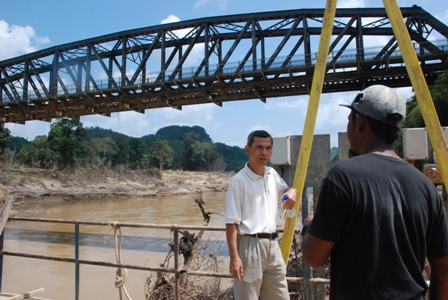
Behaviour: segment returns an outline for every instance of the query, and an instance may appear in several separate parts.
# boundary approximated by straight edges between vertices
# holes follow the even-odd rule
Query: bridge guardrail
[[[180,280],[181,276],[202,276],[224,278],[232,278],[230,274],[226,273],[199,271],[187,271],[182,269],[179,262],[179,231],[184,230],[225,231],[225,227],[221,226],[199,226],[170,224],[155,224],[133,223],[111,222],[99,222],[71,220],[11,217],[8,221],[54,223],[74,225],[74,257],[61,257],[46,255],[39,255],[20,252],[8,251],[4,251],[4,235],[0,235],[0,292],[1,292],[3,273],[3,256],[11,256],[71,263],[75,265],[75,299],[79,300],[80,282],[80,265],[90,265],[106,267],[114,267],[119,269],[130,269],[154,272],[162,272],[174,274],[175,278],[175,285],[174,296],[176,300],[180,299],[179,290]],[[97,226],[109,226],[113,228],[143,228],[168,229],[173,232],[174,254],[174,264],[173,268],[157,267],[153,267],[142,265],[138,265],[124,264],[120,262],[114,263],[102,261],[86,260],[80,258],[80,225]],[[288,282],[312,285],[317,284],[329,284],[329,279],[316,278],[306,279],[302,277],[288,277]]]
[[[250,73],[257,72],[269,72],[285,70],[286,75],[289,69],[314,66],[317,52],[308,58],[303,55],[290,56],[280,56],[271,62],[269,66],[266,66],[267,61],[259,59],[254,65],[252,60],[225,63],[225,65],[214,64],[210,64],[207,71],[203,68],[201,72],[197,74],[194,70],[198,68],[197,66],[187,66],[181,69],[168,70],[160,73],[154,72],[145,75],[145,80],[140,76],[132,86],[122,84],[123,81],[121,77],[114,77],[114,81],[118,86],[119,89],[124,87],[139,90],[143,86],[157,85],[163,82],[168,82],[200,78],[203,77],[213,77],[225,75]],[[329,54],[328,63],[335,67],[339,64],[374,61],[383,59],[380,54],[382,47],[373,47],[371,48],[366,48],[360,53],[355,49],[349,49],[339,54],[336,49]],[[79,94],[80,87],[67,84],[64,91],[59,85],[57,93],[57,97],[69,96],[75,96]],[[105,93],[111,93],[116,92],[117,88],[113,88],[110,80],[104,79],[99,82],[95,82],[101,91]],[[448,53],[448,41],[444,40],[440,40],[433,43],[442,53]],[[425,56],[430,60],[432,54],[426,49],[421,49],[419,45],[415,44],[414,49],[419,57]],[[43,98],[33,92],[28,92],[28,99],[24,102],[31,102],[35,100],[40,100]],[[397,58],[401,58],[401,53],[398,48],[392,53],[388,53],[387,60]],[[9,99],[7,95],[3,95],[2,103],[17,102],[15,99]],[[42,96],[46,94],[43,90],[39,90]],[[307,61],[311,61],[311,65],[307,66]],[[18,92],[22,92],[21,88],[17,87]],[[96,97],[102,97],[99,93]],[[92,82],[89,87],[93,88]],[[174,77],[169,74],[176,74]],[[85,86],[84,81],[81,86]]]

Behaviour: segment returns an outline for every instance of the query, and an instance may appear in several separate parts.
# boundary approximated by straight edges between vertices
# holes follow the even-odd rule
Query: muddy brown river
[[[195,194],[157,198],[113,199],[102,199],[70,201],[58,200],[23,204],[14,208],[26,217],[104,222],[124,222],[129,223],[199,225],[203,224],[202,214],[193,199]],[[75,299],[75,267],[73,263],[9,256],[4,256],[3,269],[2,292],[19,294],[42,288],[46,289],[39,297],[58,300]],[[75,258],[75,248],[73,242],[74,224],[63,224],[9,221],[5,230],[4,250],[29,254],[71,258]],[[157,267],[164,262],[169,250],[169,243],[173,241],[172,234],[169,229],[137,228],[124,227],[122,231],[123,239],[120,255],[122,264]],[[79,299],[87,300],[120,299],[118,290],[115,286],[116,267],[81,265]],[[80,225],[80,259],[116,263],[113,231],[110,226],[102,226]],[[204,253],[213,252],[218,258],[220,273],[227,269],[227,249],[224,232],[212,232],[203,238]],[[135,270],[129,270],[125,286],[133,300],[145,299],[145,283],[148,278],[154,278],[154,272]],[[225,202],[225,193],[205,193],[203,197],[206,212],[217,212],[211,216],[210,226],[224,226],[223,221]]]

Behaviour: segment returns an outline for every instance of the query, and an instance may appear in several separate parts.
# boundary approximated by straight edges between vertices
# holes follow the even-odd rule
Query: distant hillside
[[[199,126],[184,126],[172,125],[160,129],[154,134],[149,134],[141,137],[142,141],[150,148],[157,139],[166,140],[174,151],[174,161],[179,160],[183,152],[183,148],[182,143],[186,134],[192,132],[196,134],[200,143],[212,143],[212,149],[218,153],[223,158],[225,165],[225,171],[239,171],[243,166],[247,159],[244,149],[234,146],[229,146],[219,142],[213,142],[212,140],[205,130],[205,129]],[[113,131],[113,130],[96,127],[88,127],[86,128],[88,134],[85,142],[89,142],[93,139],[111,138],[113,140],[129,140],[133,138],[127,135]],[[32,150],[31,142],[19,137],[13,137],[12,141],[6,146],[15,154],[19,153],[21,148],[25,148],[28,152]]]
[[[199,126],[183,126],[173,125],[159,129],[155,134],[150,134],[142,137],[142,139],[150,148],[154,142],[158,139],[166,140],[175,152],[175,157],[179,158],[183,152],[182,141],[184,140],[185,134],[192,132],[196,133],[200,142],[205,142],[212,143],[213,149],[222,156],[226,165],[225,171],[239,171],[247,160],[247,156],[244,149],[234,146],[229,146],[218,142],[214,143],[210,137],[206,132],[205,129]]]
[[[335,157],[339,155],[339,148],[335,147],[332,147],[330,150],[330,160],[332,161]]]
[[[105,129],[98,127],[87,127],[88,135],[87,140],[90,141],[95,138],[104,138],[109,137],[115,140],[119,138],[128,139],[132,138],[128,136],[127,135],[116,132],[113,131],[109,129]]]

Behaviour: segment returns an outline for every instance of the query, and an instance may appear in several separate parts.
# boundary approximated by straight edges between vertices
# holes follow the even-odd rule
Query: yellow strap
[[[332,34],[334,18],[335,17],[337,0],[327,0],[325,11],[324,18],[317,57],[308,106],[304,129],[294,178],[293,187],[297,189],[298,193],[298,197],[295,206],[295,211],[298,212],[300,207],[303,190],[312,146],[315,125],[317,117],[318,108],[326,70],[330,42]],[[292,218],[287,217],[285,222],[283,235],[280,245],[283,258],[287,266],[297,218],[297,214]]]

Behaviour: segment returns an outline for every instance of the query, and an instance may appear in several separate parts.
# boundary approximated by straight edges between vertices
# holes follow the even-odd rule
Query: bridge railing
[[[117,222],[99,222],[71,220],[34,218],[9,217],[8,222],[23,222],[61,224],[66,224],[73,225],[73,236],[67,241],[74,246],[74,257],[66,257],[47,255],[34,254],[15,251],[4,251],[5,243],[9,240],[4,238],[5,230],[0,237],[0,293],[2,290],[2,283],[3,277],[8,275],[3,272],[3,261],[5,256],[19,257],[31,259],[55,261],[74,264],[75,268],[75,280],[74,284],[75,288],[75,292],[74,299],[78,300],[80,296],[80,265],[86,265],[117,268],[117,272],[126,269],[130,269],[158,273],[160,272],[174,274],[175,279],[174,286],[174,299],[181,299],[179,289],[182,276],[196,276],[222,278],[232,278],[229,273],[187,270],[183,269],[179,261],[180,257],[180,244],[181,232],[187,230],[221,232],[225,231],[225,227],[181,225],[175,224],[170,225],[164,224],[125,223]],[[115,253],[117,253],[117,247],[121,248],[121,244],[117,245],[117,235],[116,230],[119,229],[121,234],[121,228],[138,228],[169,229],[173,234],[173,248],[174,265],[172,268],[166,267],[153,267],[145,265],[136,265],[123,263],[117,257],[117,263],[103,261],[82,259],[80,256],[80,246],[89,247],[89,244],[82,240],[86,240],[80,230],[81,226],[101,226],[103,231],[105,226],[115,231]],[[289,284],[306,284],[310,286],[317,284],[329,284],[329,279],[316,278],[288,277]],[[60,232],[49,230],[49,234],[53,234],[56,239],[60,238]],[[127,249],[131,246],[127,244]],[[296,293],[292,291],[292,295]]]
[[[212,80],[218,80],[217,77],[236,74],[249,75],[256,72],[263,72],[287,75],[292,69],[296,72],[300,72],[301,68],[310,67],[314,66],[317,57],[317,53],[313,53],[308,58],[304,55],[286,56],[279,56],[269,63],[265,60],[258,59],[255,64],[252,60],[245,61],[229,62],[223,65],[211,63],[207,68],[204,67],[198,72],[198,66],[186,66],[181,69],[172,69],[161,72],[152,72],[138,77],[136,81],[131,85],[122,84],[122,77],[114,77],[113,81],[119,88],[113,86],[110,79],[95,80],[98,90],[90,83],[87,91],[80,87],[85,87],[85,82],[79,83],[77,87],[73,84],[66,84],[65,90],[58,84],[57,97],[63,97],[78,96],[85,93],[93,94],[97,97],[102,97],[103,94],[114,93],[119,93],[120,88],[132,89],[137,93],[145,87],[154,87],[158,86],[163,82],[176,82],[195,79],[199,80],[209,78]],[[338,68],[338,65],[345,65],[341,68],[346,68],[346,64],[353,63],[370,61],[375,62],[384,60],[385,61],[402,58],[401,52],[398,47],[391,53],[381,53],[384,47],[373,47],[360,50],[352,49],[347,49],[340,53],[336,50],[329,53],[328,62],[332,69]],[[424,57],[430,64],[433,53],[425,48],[421,49],[419,44],[414,44],[414,49],[418,57]],[[441,53],[448,53],[448,40],[439,40],[432,43]],[[30,91],[24,101],[42,100],[42,97]],[[5,103],[18,101],[10,99],[4,93],[2,101]],[[19,93],[23,92],[22,87],[15,87]],[[40,95],[46,95],[43,90],[39,89]],[[403,62],[397,64],[403,65]]]

